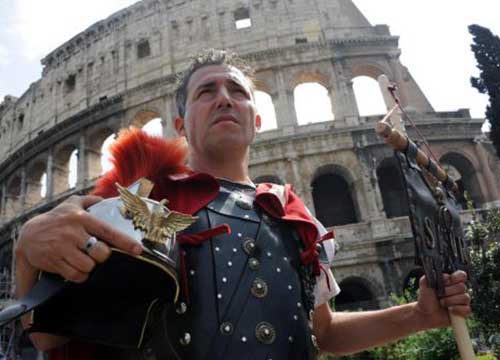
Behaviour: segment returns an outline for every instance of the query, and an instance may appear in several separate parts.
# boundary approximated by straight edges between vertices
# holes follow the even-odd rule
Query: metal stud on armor
[[[221,333],[222,333],[225,335],[231,335],[233,332],[233,325],[229,322],[225,322],[221,324],[220,329]]]
[[[183,337],[180,339],[180,343],[184,346],[186,346],[190,344],[191,342],[191,335],[189,333],[185,333]]]
[[[261,342],[265,344],[273,344],[276,338],[276,332],[274,328],[270,323],[266,322],[262,322],[258,324],[257,325],[255,331],[256,338]]]
[[[254,296],[258,298],[262,298],[266,296],[268,292],[268,287],[265,281],[259,278],[255,279],[252,285],[251,291]]]
[[[246,237],[243,242],[242,247],[244,251],[247,255],[252,256],[256,250],[256,247],[255,240],[251,238],[247,237]]]
[[[249,268],[253,270],[257,270],[259,267],[260,263],[258,259],[254,258],[250,258],[248,262]]]
[[[235,201],[236,205],[245,210],[251,210],[253,206],[251,201],[248,199],[242,196]]]
[[[176,308],[176,312],[179,314],[183,314],[187,311],[187,307],[186,303],[182,302],[180,302]]]

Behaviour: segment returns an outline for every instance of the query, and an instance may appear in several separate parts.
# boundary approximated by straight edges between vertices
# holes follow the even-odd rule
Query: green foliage
[[[486,354],[482,355],[476,356],[476,360],[497,360],[497,359],[494,355],[490,354]]]
[[[489,94],[490,102],[486,110],[486,117],[489,121],[491,125],[490,137],[499,157],[500,155],[500,38],[496,36],[487,28],[476,25],[469,25],[469,31],[473,37],[473,43],[470,47],[474,53],[480,73],[478,78],[471,77],[471,82],[472,86],[482,93]]]
[[[472,274],[474,274],[473,281],[472,302],[474,315],[477,320],[479,330],[484,334],[488,344],[496,356],[500,358],[500,211],[496,209],[487,212],[483,221],[479,222],[474,214],[474,220],[467,228],[467,235],[472,245],[471,258]]]
[[[471,247],[471,256],[472,292],[473,317],[467,321],[472,339],[477,339],[479,333],[493,353],[479,356],[476,359],[487,360],[500,359],[500,210],[496,209],[483,213],[481,221],[474,212],[472,222],[467,226],[466,231],[467,238]],[[391,344],[348,356],[336,357],[324,355],[319,359],[324,360],[454,360],[460,358],[451,328],[429,330],[418,333]],[[416,300],[416,294],[407,290],[402,296],[392,296],[392,303],[401,304]]]
[[[445,328],[443,329],[435,329],[413,335],[394,343],[382,347],[378,347],[361,353],[347,356],[335,357],[325,355],[320,359],[325,360],[454,360],[460,358],[451,328]]]
[[[415,334],[396,342],[360,353],[347,356],[337,357],[325,356],[321,360],[450,360],[459,359],[459,355],[451,328],[435,329]],[[407,289],[402,296],[391,295],[392,301],[395,305],[402,304],[416,300],[416,294]]]
[[[496,360],[496,356],[495,358],[492,354],[487,354],[483,355],[480,355],[476,357],[476,360]]]

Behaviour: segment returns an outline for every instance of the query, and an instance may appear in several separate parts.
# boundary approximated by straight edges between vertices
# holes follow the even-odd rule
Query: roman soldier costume
[[[321,243],[333,237],[331,232],[320,232],[317,223],[289,185],[261,184],[240,184],[191,171],[185,164],[187,149],[181,140],[168,140],[152,137],[139,130],[124,131],[111,149],[115,168],[99,180],[93,193],[107,198],[118,195],[115,182],[127,186],[140,178],[147,178],[155,184],[150,194],[153,200],[168,199],[168,209],[198,217],[196,222],[177,236],[178,251],[176,261],[180,287],[179,296],[175,304],[158,302],[158,306],[152,307],[141,344],[135,349],[110,346],[103,341],[99,344],[83,343],[77,339],[60,348],[50,351],[50,360],[107,359],[197,359],[314,359],[318,353],[312,330],[312,314],[315,304],[315,292],[318,276],[326,283],[331,294],[338,292],[338,287],[330,272],[326,246]]]

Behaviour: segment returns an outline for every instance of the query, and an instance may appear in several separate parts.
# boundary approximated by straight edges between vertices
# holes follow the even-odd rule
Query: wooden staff
[[[396,104],[382,120],[375,125],[375,130],[378,135],[383,138],[386,143],[394,149],[405,152],[412,141],[400,131],[392,127],[388,122],[394,111],[401,106],[398,101]],[[448,311],[455,338],[462,360],[475,360],[475,355],[465,319],[463,317],[455,315]],[[436,167],[436,177],[444,183],[448,180],[448,175],[442,167],[434,162],[431,158],[420,149],[417,149],[416,162],[423,168],[427,169],[432,161]],[[452,191],[458,192],[458,185],[452,180]]]
[[[375,130],[378,135],[383,138],[386,143],[394,149],[400,151],[405,151],[412,142],[409,138],[386,122],[386,118],[391,115],[391,111],[384,119],[376,124]],[[420,149],[417,149],[416,160],[419,165],[425,169],[429,168],[430,163],[433,163],[437,169],[436,176],[438,180],[444,183],[448,180],[448,175],[444,169]],[[458,191],[458,185],[451,179],[452,186],[452,190],[456,192]]]

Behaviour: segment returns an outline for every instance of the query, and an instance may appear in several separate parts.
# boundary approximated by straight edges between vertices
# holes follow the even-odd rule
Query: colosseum
[[[400,59],[399,36],[391,34],[387,25],[372,26],[351,0],[143,0],[96,23],[59,46],[42,59],[43,73],[20,97],[6,96],[0,106],[0,270],[2,279],[1,302],[8,302],[12,295],[14,259],[13,250],[20,227],[29,218],[51,208],[69,196],[88,192],[103,171],[103,147],[120,129],[131,125],[141,127],[153,121],[161,125],[163,136],[174,136],[170,120],[176,113],[173,95],[176,75],[185,68],[189,58],[204,48],[229,48],[239,53],[255,67],[259,98],[268,106],[267,130],[259,133],[251,154],[251,174],[254,181],[290,182],[317,217],[328,227],[335,227],[338,249],[334,272],[343,291],[337,300],[337,308],[376,308],[386,306],[389,293],[401,291],[415,273],[413,242],[398,170],[391,151],[374,135],[374,124],[384,115],[361,116],[353,85],[360,76],[376,80],[382,73],[397,84],[402,103],[438,157],[478,208],[493,207],[499,203],[500,166],[481,130],[483,119],[473,119],[467,108],[437,113]],[[321,119],[299,113],[296,106],[305,84],[323,91],[327,112]],[[382,88],[380,97],[386,109],[392,106],[390,98]]]

